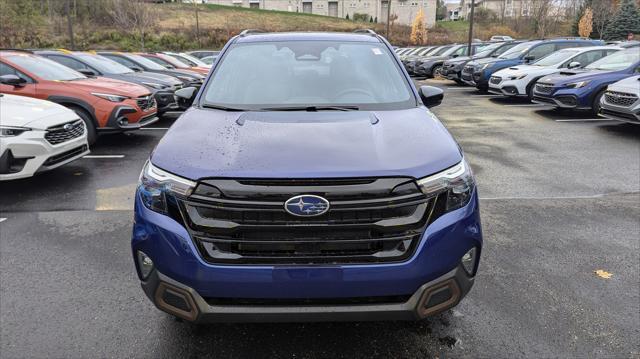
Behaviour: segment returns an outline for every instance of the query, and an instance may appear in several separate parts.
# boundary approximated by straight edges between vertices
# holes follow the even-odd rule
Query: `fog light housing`
[[[468,275],[473,276],[475,272],[476,260],[476,256],[477,252],[476,247],[474,247],[471,249],[462,256],[461,261],[463,267],[468,274]]]
[[[146,280],[152,271],[154,267],[153,261],[145,253],[141,251],[137,251],[138,266],[143,280]]]

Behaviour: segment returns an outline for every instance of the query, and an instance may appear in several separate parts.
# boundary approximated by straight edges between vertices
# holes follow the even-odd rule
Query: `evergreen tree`
[[[627,38],[628,33],[632,33],[636,34],[640,33],[640,12],[636,3],[635,0],[622,0],[616,13],[611,21],[607,26],[604,32],[604,40],[623,40]]]

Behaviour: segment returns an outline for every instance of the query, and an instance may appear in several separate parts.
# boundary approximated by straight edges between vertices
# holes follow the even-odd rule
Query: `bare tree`
[[[141,0],[112,0],[111,8],[109,12],[110,15],[115,24],[126,31],[134,31],[140,38],[141,51],[145,51],[145,36],[155,25],[158,19],[158,15],[154,9],[146,4]]]
[[[554,0],[536,0],[534,1],[530,1],[522,5],[528,7],[529,15],[534,22],[536,33],[538,36],[543,37],[547,34],[549,29],[553,23],[558,21],[558,17],[553,13],[554,5]]]
[[[592,0],[591,6],[593,13],[593,29],[598,35],[599,39],[602,39],[604,30],[608,23],[615,13],[615,9],[613,5],[610,0]]]

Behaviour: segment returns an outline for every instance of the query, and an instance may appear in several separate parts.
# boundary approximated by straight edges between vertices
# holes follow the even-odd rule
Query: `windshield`
[[[158,57],[148,57],[153,61],[158,60],[163,61],[177,68],[185,69],[190,68],[190,66],[179,60],[171,56],[166,55],[162,54],[158,54]]]
[[[451,47],[445,51],[441,53],[441,56],[449,56],[453,54],[455,52],[461,49],[463,47],[461,46],[453,46]]]
[[[208,65],[204,63],[199,59],[195,57],[188,54],[182,53],[180,54],[174,54],[174,57],[181,61],[186,63],[192,66],[205,66]]]
[[[142,65],[146,68],[148,68],[154,70],[166,70],[166,68],[142,56],[135,54],[126,54],[126,56]]]
[[[640,52],[636,49],[632,49],[630,50],[620,51],[612,54],[590,64],[585,67],[586,69],[591,70],[597,70],[612,71],[623,70],[627,68],[640,61]]]
[[[443,54],[445,52],[452,48],[454,46],[442,46],[442,47],[432,53],[428,54],[431,56],[439,56]]]
[[[229,107],[239,109],[257,110],[266,108],[295,107],[347,106],[368,110],[402,109],[416,106],[416,101],[409,85],[387,48],[381,43],[320,41],[289,41],[283,42],[240,43],[232,45],[222,58],[203,93],[203,105]]]
[[[110,74],[119,74],[132,73],[133,71],[127,67],[105,57],[97,55],[83,54],[76,54],[77,57],[82,60],[86,63],[103,73]]]
[[[529,50],[533,45],[537,44],[537,42],[524,42],[526,43],[521,43],[515,46],[509,50],[503,53],[499,58],[504,59],[514,59],[518,58]]]
[[[41,79],[55,81],[67,81],[81,79],[86,79],[87,77],[80,73],[74,70],[49,59],[40,56],[22,55],[10,55],[6,57],[15,64]]]
[[[558,65],[573,57],[580,52],[577,50],[562,50],[550,54],[533,63],[532,65],[539,66],[549,66]]]
[[[497,48],[503,45],[503,43],[495,43],[491,44],[482,48],[479,48],[479,50],[482,50],[476,53],[476,56],[481,57],[486,57],[490,55],[492,51],[493,51]]]

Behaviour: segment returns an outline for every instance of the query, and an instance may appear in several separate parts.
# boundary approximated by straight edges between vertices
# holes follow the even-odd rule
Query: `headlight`
[[[14,137],[19,135],[27,131],[32,131],[30,130],[32,129],[23,127],[5,126],[0,126],[0,137]]]
[[[589,81],[579,81],[581,82],[570,83],[565,86],[568,88],[581,88],[587,86],[589,83]]]
[[[418,180],[418,184],[423,193],[430,197],[447,192],[446,210],[449,211],[462,207],[468,203],[473,191],[475,184],[474,178],[471,169],[464,159],[461,162],[454,166],[439,173]]]
[[[177,78],[181,79],[181,80],[189,82],[195,81],[198,80],[192,77],[187,76],[183,76],[177,75]]]
[[[494,64],[490,63],[488,63],[483,65],[478,69],[481,71],[486,69],[492,66]]]
[[[128,98],[127,96],[118,95],[114,94],[102,93],[92,93],[92,95],[96,96],[103,99],[113,102],[121,102]]]
[[[167,213],[167,202],[166,194],[176,194],[184,196],[189,196],[195,187],[196,183],[187,179],[171,174],[152,165],[150,161],[147,161],[141,173],[138,188],[142,201],[147,208],[154,211],[162,213]]]
[[[519,80],[524,78],[528,75],[526,74],[521,74],[517,75],[511,76],[508,78],[511,80]]]
[[[149,87],[157,89],[161,89],[165,87],[161,84],[149,82],[143,82],[141,83]]]

